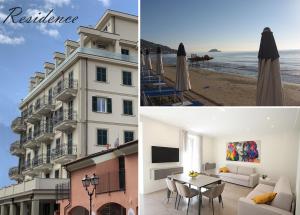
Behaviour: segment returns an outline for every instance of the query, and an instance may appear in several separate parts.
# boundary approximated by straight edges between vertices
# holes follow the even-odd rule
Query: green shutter
[[[107,111],[108,113],[112,113],[112,99],[111,98],[107,98]]]
[[[94,97],[93,95],[92,100],[92,111],[96,112],[97,110],[97,97]]]

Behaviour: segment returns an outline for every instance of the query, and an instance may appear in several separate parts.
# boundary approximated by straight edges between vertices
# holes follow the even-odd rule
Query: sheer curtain
[[[192,133],[187,133],[186,137],[186,141],[184,143],[183,158],[183,162],[184,172],[187,173],[192,170],[194,171],[201,172],[202,168],[202,136],[199,136]]]

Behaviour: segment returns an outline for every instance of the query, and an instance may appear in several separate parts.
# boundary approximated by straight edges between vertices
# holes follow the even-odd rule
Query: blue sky
[[[9,154],[9,145],[19,137],[10,131],[10,124],[13,119],[19,115],[18,105],[28,92],[28,88],[29,78],[34,72],[43,70],[43,65],[45,61],[53,62],[53,53],[56,51],[64,52],[64,42],[66,39],[77,40],[78,36],[76,32],[78,26],[83,25],[90,25],[94,26],[104,13],[106,9],[112,9],[136,15],[138,15],[138,0],[39,0],[29,0],[25,1],[7,0],[0,0],[0,71],[1,75],[0,82],[0,145],[2,149],[0,152],[0,161],[1,165],[0,172],[0,187],[11,183],[8,177],[8,169],[17,164],[17,158]],[[46,13],[53,8],[56,15],[65,16],[77,16],[80,18],[73,24],[64,24],[60,25],[48,24],[49,25],[3,23],[11,7],[17,6],[22,7],[24,15],[32,15],[38,12]]]
[[[179,0],[141,0],[141,37],[148,40],[161,43],[177,48],[179,43],[183,42],[188,51],[206,51],[213,48],[217,48],[226,51],[233,51],[258,50],[261,33],[264,27],[270,27],[274,33],[275,38],[279,49],[300,49],[300,12],[300,0],[228,0],[224,1],[220,0],[189,0],[185,1]]]

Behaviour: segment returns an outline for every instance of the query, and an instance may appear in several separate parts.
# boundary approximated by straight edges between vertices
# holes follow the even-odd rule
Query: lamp
[[[99,176],[97,176],[96,177],[95,172],[92,177],[87,176],[89,175],[85,175],[85,176],[82,180],[82,184],[83,186],[86,190],[89,196],[90,204],[90,210],[89,214],[91,215],[92,213],[92,196],[94,195],[96,188],[96,187],[99,183]],[[90,186],[91,184],[93,187],[92,191],[89,191],[88,187]]]

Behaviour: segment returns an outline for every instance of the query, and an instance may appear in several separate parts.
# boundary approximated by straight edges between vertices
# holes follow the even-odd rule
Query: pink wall
[[[109,194],[98,194],[93,197],[92,209],[97,215],[97,210],[106,204],[111,202],[120,204],[128,210],[130,208],[134,209],[137,215],[138,201],[138,153],[125,157],[125,169],[126,191],[113,192]],[[81,180],[86,174],[90,176],[95,172],[97,176],[110,171],[118,170],[118,159],[113,159],[94,166],[75,171],[71,173],[71,205],[68,209],[66,215],[68,215],[68,212],[73,208],[77,206],[81,206],[87,208],[89,211],[89,198],[85,189],[83,188]],[[64,215],[64,207],[70,202],[67,200],[59,201],[60,205],[60,215]]]

